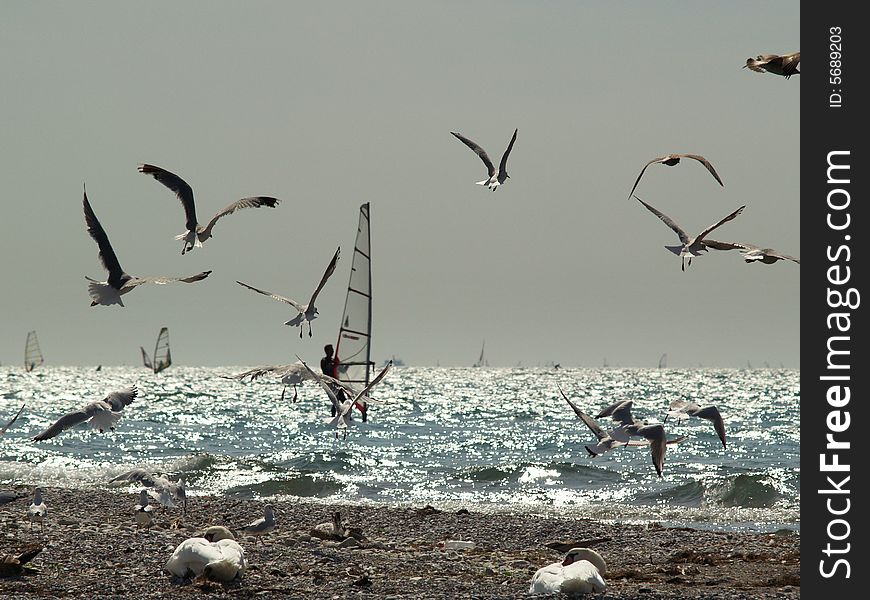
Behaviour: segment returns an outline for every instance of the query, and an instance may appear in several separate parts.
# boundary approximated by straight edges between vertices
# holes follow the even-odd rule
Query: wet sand
[[[723,533],[685,528],[611,524],[582,519],[440,511],[438,507],[402,508],[281,501],[273,502],[278,527],[261,541],[239,536],[249,567],[240,578],[228,583],[173,580],[163,567],[177,545],[214,524],[236,528],[263,516],[264,501],[208,496],[191,496],[186,516],[180,509],[159,509],[153,527],[138,531],[132,514],[139,495],[128,492],[42,488],[48,514],[43,533],[36,524],[31,531],[26,515],[31,499],[31,488],[5,487],[27,495],[0,506],[3,539],[0,554],[14,554],[35,543],[44,548],[29,564],[36,572],[0,579],[0,598],[167,598],[208,597],[428,599],[447,598],[505,599],[527,597],[530,578],[539,567],[561,560],[563,553],[545,546],[549,541],[591,546],[607,560],[607,592],[593,596],[599,599],[787,599],[800,597],[800,538],[796,533],[768,534]],[[340,511],[346,524],[360,530],[347,542],[310,535],[317,523],[329,522],[333,511]],[[458,539],[474,542],[474,548],[453,550],[439,544]]]

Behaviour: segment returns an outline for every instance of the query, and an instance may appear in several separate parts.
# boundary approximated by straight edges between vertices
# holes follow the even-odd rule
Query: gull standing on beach
[[[202,247],[203,243],[212,236],[212,229],[220,218],[232,214],[238,209],[266,207],[274,208],[281,202],[277,198],[265,196],[246,197],[232,203],[214,215],[206,226],[199,225],[197,219],[193,192],[191,186],[180,177],[160,167],[148,164],[142,164],[137,167],[140,173],[151,175],[159,182],[175,193],[182,204],[185,212],[186,222],[186,232],[175,236],[175,240],[184,240],[181,255],[195,247]]]
[[[138,502],[134,507],[135,520],[138,528],[144,527],[149,528],[153,522],[153,514],[154,508],[149,503],[149,496],[146,489],[141,489]]]
[[[134,482],[149,488],[148,494],[167,508],[176,508],[176,502],[181,502],[183,514],[186,514],[187,505],[185,476],[181,476],[174,482],[164,475],[149,472],[140,468],[136,468],[121,474],[109,480],[109,483]]]
[[[47,507],[43,499],[41,488],[37,487],[34,490],[33,499],[28,509],[27,515],[30,522],[30,529],[32,530],[34,522],[39,522],[40,526],[40,532],[42,532],[44,519],[47,515]]]
[[[671,154],[654,158],[647,163],[642,169],[635,182],[629,194],[629,198],[632,196],[640,180],[648,166],[654,163],[663,164],[669,166],[674,166],[680,163],[682,158],[690,158],[696,160],[706,167],[710,173],[720,185],[724,187],[724,184],[711,163],[703,156],[695,154]]]
[[[274,530],[276,526],[273,507],[270,503],[264,507],[264,517],[251,522],[239,529],[244,535],[255,536],[258,541],[262,542],[262,536]]]
[[[303,336],[303,329],[302,324],[308,321],[309,337],[312,336],[311,322],[320,314],[314,303],[318,295],[324,286],[326,282],[336,269],[336,265],[340,254],[340,246],[336,251],[325,271],[320,282],[310,298],[307,304],[303,305],[291,299],[266,291],[253,287],[240,281],[235,281],[240,285],[258,293],[268,296],[275,300],[287,303],[294,307],[298,313],[296,317],[283,324],[290,326],[299,326],[300,330],[300,340]]]
[[[116,304],[124,307],[121,296],[129,292],[139,285],[147,283],[164,284],[176,282],[192,283],[206,278],[212,271],[207,271],[188,277],[134,277],[124,272],[116,256],[105,231],[92,210],[85,191],[83,198],[83,206],[86,224],[90,236],[97,242],[99,249],[99,258],[109,275],[106,282],[102,282],[86,277],[89,282],[88,289],[92,299],[91,306],[99,304],[108,306]]]
[[[793,74],[800,74],[798,67],[800,63],[800,51],[784,55],[770,54],[759,55],[754,58],[749,57],[743,67],[758,72],[767,72],[785,77],[785,79],[789,79]]]
[[[678,235],[681,245],[664,247],[681,258],[681,270],[685,272],[685,267],[691,265],[692,257],[699,256],[708,249],[704,241],[704,237],[720,226],[738,216],[744,210],[745,205],[741,206],[736,210],[714,224],[709,226],[694,237],[690,237],[674,220],[659,211],[636,196],[633,196],[640,202]]]
[[[711,421],[717,434],[723,445],[723,448],[727,448],[726,441],[726,434],[724,420],[716,406],[710,405],[702,408],[698,404],[685,400],[679,399],[671,402],[670,409],[666,414],[665,421],[669,417],[675,417],[679,419],[686,416],[692,416],[705,419]]]
[[[487,168],[488,179],[482,181],[476,182],[479,185],[486,185],[490,190],[494,191],[510,177],[507,173],[506,168],[507,161],[517,136],[518,129],[515,130],[508,146],[501,159],[498,171],[496,172],[494,165],[483,148],[475,142],[460,134],[455,132],[450,133],[475,152],[482,160]]]
[[[121,419],[121,410],[135,399],[138,393],[136,386],[133,386],[111,393],[103,399],[89,403],[77,410],[67,413],[46,429],[31,439],[35,441],[43,441],[54,437],[77,424],[87,421],[92,428],[97,428],[101,434],[107,429],[114,431],[116,423]]]

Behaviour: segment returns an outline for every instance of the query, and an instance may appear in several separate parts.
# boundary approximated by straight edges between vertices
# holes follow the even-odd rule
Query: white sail
[[[25,354],[24,363],[26,371],[29,372],[45,363],[40,348],[35,329],[27,333],[25,349]]]
[[[142,355],[143,364],[145,368],[153,369],[153,366],[151,360],[144,347],[140,346],[140,350]]]
[[[153,372],[158,373],[170,366],[172,363],[169,344],[169,340],[168,327],[162,327],[159,333],[155,347],[153,362]]]
[[[371,336],[372,306],[369,202],[360,206],[359,221],[344,309],[335,350],[335,377],[356,387],[361,388],[368,384],[370,379],[370,369],[373,365],[370,352]]]

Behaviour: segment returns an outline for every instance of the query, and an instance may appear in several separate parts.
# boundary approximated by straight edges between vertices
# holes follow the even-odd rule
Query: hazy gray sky
[[[21,364],[26,332],[35,328],[50,365],[137,364],[140,345],[152,347],[160,326],[169,325],[175,362],[192,365],[247,365],[319,358],[323,344],[336,342],[360,204],[371,202],[375,361],[395,355],[409,364],[471,365],[485,340],[490,365],[535,364],[653,366],[666,351],[671,366],[799,365],[800,267],[793,263],[745,264],[736,252],[710,252],[681,273],[680,260],[662,247],[678,242],[675,234],[627,194],[644,163],[672,151],[705,155],[726,182],[721,188],[698,162],[648,167],[636,193],[694,234],[745,203],[745,212],[716,232],[715,239],[755,243],[799,256],[799,75],[789,79],[740,68],[750,55],[799,51],[799,12],[795,2],[148,2],[5,2],[0,27],[0,70],[3,74],[0,167],[4,188],[0,234],[3,277],[0,362]],[[140,287],[124,297],[126,308],[90,306],[84,275],[105,280],[81,207],[83,184],[125,270],[132,275],[187,275],[212,268],[212,276],[200,283]],[[180,256],[184,214],[173,194],[135,168],[145,161],[178,173],[193,186],[201,222],[236,198],[271,194],[284,200],[278,209],[244,210],[221,220],[205,247]],[[305,302],[339,244],[343,255],[320,297],[313,339],[283,325],[292,309],[236,285],[236,279]],[[474,184],[485,177],[484,164],[449,132],[458,131],[481,144],[497,163],[515,127],[520,130],[507,168],[512,178],[495,193]]]

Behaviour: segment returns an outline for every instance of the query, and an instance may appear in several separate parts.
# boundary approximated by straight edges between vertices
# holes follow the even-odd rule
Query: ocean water
[[[603,369],[394,367],[372,395],[380,404],[371,407],[367,423],[357,419],[344,438],[326,425],[330,405],[321,388],[309,382],[299,387],[295,404],[291,387],[281,402],[282,384],[275,378],[243,383],[224,377],[243,371],[245,367],[208,368],[175,366],[159,374],[135,367],[47,367],[26,374],[21,367],[0,367],[0,420],[4,424],[26,402],[24,412],[0,440],[0,483],[107,489],[110,477],[135,467],[187,476],[189,496],[208,493],[250,497],[418,506],[585,517],[614,522],[648,522],[732,531],[799,530],[799,371],[783,369]],[[669,436],[689,435],[683,443],[668,446],[663,478],[657,477],[647,448],[621,448],[590,459],[583,447],[596,439],[559,395],[558,386],[578,405],[592,415],[613,401],[631,399],[635,418],[662,421],[670,401],[681,397],[718,406],[726,422],[728,448],[724,450],[709,421],[694,418],[665,424]],[[115,432],[102,433],[81,424],[48,441],[33,442],[29,439],[66,412],[134,383],[141,395],[126,408]]]

